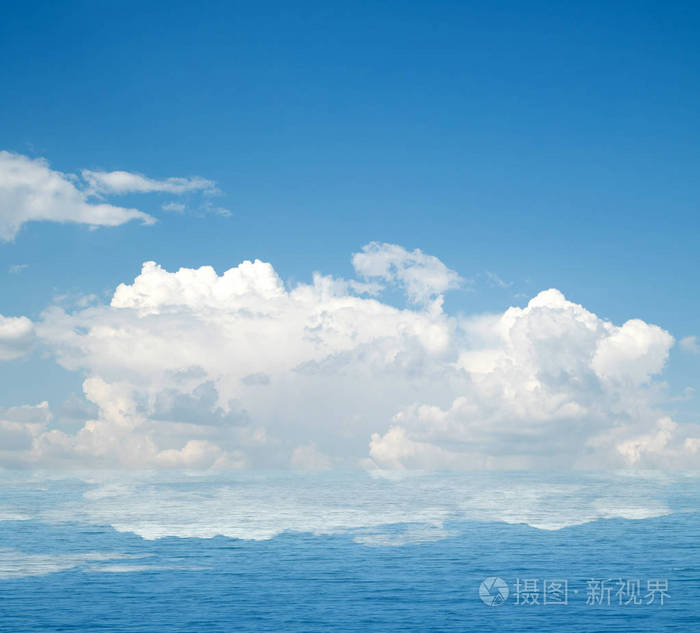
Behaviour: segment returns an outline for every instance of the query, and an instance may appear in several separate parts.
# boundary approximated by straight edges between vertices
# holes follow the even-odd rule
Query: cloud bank
[[[83,393],[95,412],[76,433],[69,433],[39,405],[29,423],[6,415],[17,448],[2,452],[3,465],[32,466],[235,468],[249,466],[317,469],[354,467],[381,468],[686,467],[698,466],[700,429],[673,421],[661,406],[664,386],[659,377],[674,341],[669,332],[635,318],[616,326],[551,289],[540,292],[524,307],[512,307],[500,314],[466,317],[444,313],[442,294],[460,284],[460,276],[435,257],[395,245],[371,243],[353,257],[358,280],[343,280],[315,273],[312,282],[287,289],[271,264],[259,260],[243,262],[219,275],[211,266],[168,272],[154,262],[147,262],[133,282],[118,285],[109,303],[73,310],[50,307],[34,326],[38,343],[65,368],[84,374]],[[396,307],[379,298],[384,284],[404,288],[406,307]]]

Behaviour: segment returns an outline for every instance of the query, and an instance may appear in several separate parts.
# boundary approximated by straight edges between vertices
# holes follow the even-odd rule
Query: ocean
[[[676,631],[687,633],[700,629],[700,474],[652,472],[573,472],[563,473],[475,472],[444,473],[376,471],[303,473],[246,471],[210,473],[138,472],[33,473],[0,471],[0,633],[65,631],[126,632],[285,632],[572,631]]]

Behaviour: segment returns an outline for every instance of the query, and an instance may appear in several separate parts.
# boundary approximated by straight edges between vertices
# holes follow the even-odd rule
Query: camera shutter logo
[[[489,606],[498,606],[504,603],[507,599],[509,595],[509,589],[505,581],[499,577],[488,577],[480,584],[479,591],[479,596],[483,602]]]

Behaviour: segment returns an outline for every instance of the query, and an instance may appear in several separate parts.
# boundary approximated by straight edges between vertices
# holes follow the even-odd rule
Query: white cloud
[[[180,194],[193,191],[203,191],[209,193],[217,192],[215,182],[199,177],[184,178],[180,177],[173,177],[161,180],[154,179],[135,173],[123,171],[104,172],[100,171],[82,170],[81,174],[88,186],[88,191],[92,194],[111,194],[148,193],[160,192],[174,194]]]
[[[158,193],[177,195],[193,192],[209,195],[219,193],[215,183],[201,177],[154,179],[140,174],[124,171],[111,172],[82,170],[80,177],[52,170],[45,159],[32,159],[22,155],[0,150],[0,240],[8,241],[13,239],[24,223],[34,221],[72,222],[98,226],[116,226],[135,219],[149,225],[157,221],[151,216],[136,209],[111,205],[101,201],[105,196],[112,195]],[[232,215],[228,209],[213,206],[209,200],[204,200],[200,206],[202,213],[213,213],[221,215]],[[161,209],[182,213],[186,205],[176,202],[162,204]]]
[[[0,409],[0,464],[11,466],[19,465],[28,459],[33,451],[35,441],[43,434],[47,432],[48,424],[52,417],[50,409],[47,402],[43,402],[37,405],[26,405]]]
[[[18,274],[22,272],[28,268],[28,264],[13,264],[8,268],[8,272],[11,274]]]
[[[34,334],[34,327],[32,321],[24,316],[18,317],[6,317],[0,314],[0,360],[8,360],[21,357],[29,351],[33,342]]]
[[[485,274],[487,279],[492,285],[500,288],[505,289],[512,286],[512,282],[507,282],[502,279],[499,275],[493,272],[487,271]]]
[[[178,213],[183,213],[185,209],[185,205],[181,203],[169,202],[161,205],[162,210]]]
[[[591,365],[598,376],[605,380],[625,380],[639,383],[649,381],[650,377],[660,371],[668,358],[668,352],[673,343],[673,338],[666,332],[657,326],[649,325],[637,318],[626,322],[622,327],[616,329],[608,336],[602,339],[597,346]]]
[[[458,276],[433,257],[390,245],[368,245],[353,260],[364,279],[398,282],[414,306],[401,309],[362,295],[374,287],[316,274],[312,282],[287,289],[269,262],[247,261],[218,275],[211,266],[169,272],[148,261],[135,281],[118,285],[108,305],[48,309],[35,327],[41,344],[64,368],[85,373],[84,395],[97,409],[76,434],[46,427],[31,435],[31,445],[12,458],[29,464],[140,467],[232,468],[246,466],[317,468],[365,465],[387,468],[496,468],[691,465],[699,458],[690,439],[700,434],[677,422],[659,424],[663,385],[658,380],[674,339],[659,327],[633,319],[618,327],[570,301],[554,288],[538,293],[525,308],[512,307],[500,314],[468,318],[453,318],[442,310],[440,294],[457,284]]]
[[[632,439],[626,440],[621,442],[617,445],[617,449],[623,456],[629,465],[637,465],[645,454],[655,455],[664,453],[678,426],[670,417],[665,417],[658,420],[656,424],[656,428],[651,432]]]
[[[354,401],[364,400],[364,431],[352,438],[356,451],[364,451],[378,403],[388,417],[394,404],[385,394],[361,395],[384,381],[391,391],[401,390],[406,398],[416,390],[398,379],[401,375],[435,362],[445,353],[450,326],[446,317],[392,307],[348,294],[349,283],[316,275],[313,283],[287,291],[270,264],[258,261],[243,263],[219,276],[211,267],[167,272],[153,262],[146,263],[135,282],[118,286],[109,306],[91,307],[70,314],[58,308],[48,309],[39,327],[43,341],[53,350],[61,364],[70,369],[83,370],[92,377],[83,384],[86,397],[100,409],[96,420],[90,420],[76,436],[47,438],[41,449],[52,455],[69,452],[123,464],[179,465],[184,458],[199,466],[227,466],[248,463],[241,450],[257,463],[296,463],[311,456],[310,451],[293,453],[293,449],[320,435],[316,457],[327,451],[321,446],[338,440],[326,416],[339,416],[338,424],[352,422]],[[175,419],[183,409],[182,396],[201,403],[186,419]],[[339,376],[354,375],[355,387],[347,388]],[[211,442],[206,445],[187,445],[193,439]],[[319,395],[319,384],[325,384],[325,392]],[[202,400],[212,390],[216,397]],[[388,371],[384,379],[376,372]]]
[[[326,455],[317,449],[313,442],[309,444],[296,447],[293,452],[290,462],[291,467],[297,470],[320,471],[331,469],[332,464],[332,460]]]
[[[217,215],[223,217],[229,217],[233,216],[232,211],[224,207],[219,206],[212,204],[211,200],[204,200],[201,204],[198,209],[197,214],[201,216],[210,215]]]
[[[696,354],[700,353],[700,345],[696,336],[692,335],[693,336],[687,336],[679,340],[679,345],[680,349],[687,353]]]
[[[78,188],[75,177],[51,169],[45,159],[31,159],[25,156],[0,150],[0,240],[8,241],[13,239],[24,223],[34,221],[70,222],[87,224],[93,226],[115,226],[137,219],[146,225],[156,221],[151,216],[136,209],[125,208],[104,203],[96,203],[88,201],[88,192]]]
[[[357,273],[366,279],[377,279],[387,282],[396,283],[404,287],[409,298],[415,303],[423,303],[440,296],[449,290],[459,287],[462,279],[456,272],[448,268],[436,257],[425,254],[418,249],[410,252],[398,245],[373,242],[363,247],[362,252],[353,255],[352,263]]]
[[[550,466],[600,467],[619,464],[621,456],[626,465],[666,465],[675,460],[676,465],[693,463],[691,454],[681,446],[683,435],[668,417],[657,431],[659,414],[655,406],[658,388],[652,378],[662,370],[674,338],[660,328],[634,319],[618,327],[566,299],[559,291],[552,289],[540,293],[524,308],[509,308],[504,314],[473,319],[461,324],[470,345],[460,351],[456,365],[470,376],[469,383],[447,408],[429,404],[413,404],[398,411],[388,432],[372,436],[369,453],[376,464],[385,467],[459,466],[476,468]]]
[[[460,466],[465,467],[466,455],[452,452],[437,445],[412,439],[410,434],[401,426],[393,426],[383,435],[373,432],[370,442],[370,455],[373,461],[367,465],[378,465],[383,468],[400,470],[408,467],[423,470],[438,469],[447,469]],[[479,469],[485,466],[482,459],[475,455],[470,455],[468,459],[469,469]]]

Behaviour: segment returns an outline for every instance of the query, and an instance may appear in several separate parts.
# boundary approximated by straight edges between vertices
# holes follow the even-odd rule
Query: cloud
[[[398,245],[373,242],[363,247],[362,252],[354,254],[352,261],[355,271],[366,280],[378,280],[398,284],[404,288],[410,300],[415,303],[424,303],[439,297],[449,290],[457,288],[463,280],[456,272],[448,268],[436,257],[425,254],[418,249],[410,252]]]
[[[15,265],[11,265],[8,269],[9,274],[18,274],[22,272],[28,268],[28,264],[13,264]]]
[[[679,340],[679,347],[682,351],[693,354],[696,354],[700,353],[700,344],[699,344],[696,336],[687,336]]]
[[[31,435],[31,447],[16,450],[12,459],[26,465],[188,468],[287,467],[314,469],[330,467],[437,468],[625,467],[693,466],[699,457],[693,438],[700,436],[697,428],[671,420],[663,409],[664,385],[659,379],[674,339],[660,327],[633,318],[619,326],[596,315],[552,288],[536,294],[524,308],[512,307],[501,313],[471,317],[451,316],[442,309],[441,294],[458,284],[459,276],[434,257],[392,245],[369,244],[353,258],[361,278],[395,284],[406,292],[407,307],[395,307],[369,295],[362,282],[314,274],[312,281],[288,289],[269,262],[246,261],[220,274],[210,267],[169,271],[148,261],[134,280],[117,286],[109,304],[48,308],[34,327],[40,346],[66,369],[84,374],[83,394],[92,407],[78,432],[48,426]]]
[[[658,420],[656,424],[656,428],[651,432],[632,439],[621,442],[617,445],[617,450],[625,459],[629,465],[636,465],[641,461],[642,457],[648,454],[653,455],[664,453],[678,426],[670,417],[663,417]],[[686,439],[686,444],[693,441],[691,439]]]
[[[649,325],[637,318],[626,322],[622,327],[614,329],[611,334],[600,341],[595,351],[590,365],[600,379],[608,381],[615,380],[637,382],[648,382],[652,375],[660,372],[668,357],[668,352],[674,341],[669,334],[657,326]]]
[[[0,461],[3,465],[12,466],[20,465],[30,457],[34,449],[34,443],[41,435],[47,432],[48,424],[52,417],[47,401],[36,405],[25,405],[0,409]]]
[[[293,452],[290,462],[292,468],[299,470],[318,471],[329,470],[332,465],[332,461],[329,457],[318,450],[313,442],[310,444],[296,447]]]
[[[88,192],[92,194],[111,194],[120,195],[134,193],[151,193],[158,192],[174,194],[180,194],[195,191],[201,191],[209,193],[217,193],[215,182],[199,177],[193,177],[189,178],[173,177],[161,180],[154,179],[135,173],[123,171],[116,171],[108,172],[100,171],[82,170],[81,174],[88,186]]]
[[[80,453],[88,461],[127,465],[226,467],[248,463],[287,464],[311,426],[325,436],[326,417],[343,408],[341,420],[346,420],[353,402],[378,382],[377,371],[388,363],[398,376],[443,354],[449,335],[446,318],[397,308],[349,294],[347,282],[316,275],[312,284],[302,284],[288,292],[270,264],[258,260],[241,264],[219,275],[210,267],[169,272],[149,261],[132,284],[122,284],[116,289],[109,306],[90,307],[70,313],[56,307],[47,310],[40,326],[42,340],[64,367],[90,374],[84,385],[85,395],[100,411],[77,435],[48,437],[40,449],[57,460]],[[217,397],[203,401],[199,411],[185,419],[176,419],[183,408],[176,395],[195,397],[209,384]],[[348,389],[338,377],[345,372],[359,373],[355,389]],[[364,451],[370,428],[353,439],[358,451]],[[316,389],[330,378],[326,394],[319,398]],[[407,395],[415,391],[408,384],[398,386]],[[379,394],[363,400],[367,403],[384,399]],[[388,416],[393,405],[390,399],[383,405]],[[369,408],[363,425],[371,423]],[[329,442],[337,441],[331,427]],[[187,444],[198,439],[209,444]],[[297,452],[296,464],[305,454]],[[318,441],[319,454],[326,451]],[[385,378],[394,384],[394,375]]]
[[[152,216],[136,209],[111,205],[102,201],[105,196],[113,195],[159,193],[178,195],[194,192],[209,195],[219,193],[214,182],[200,177],[155,179],[140,174],[124,171],[111,172],[82,170],[80,177],[52,170],[46,160],[29,158],[23,155],[0,151],[0,240],[11,241],[25,222],[36,221],[73,222],[95,226],[116,226],[138,218],[143,224],[153,224],[156,220]],[[232,214],[227,208],[213,206],[208,199],[199,204],[201,213],[211,213],[227,216]],[[181,213],[186,209],[184,204],[171,201],[160,206],[163,210]]]
[[[493,272],[488,271],[484,274],[492,286],[498,287],[504,289],[508,288],[512,286],[512,282],[507,282],[502,279],[499,275]]]
[[[465,321],[461,326],[470,345],[459,353],[457,365],[469,375],[469,384],[446,408],[429,403],[415,403],[398,411],[388,432],[372,436],[370,455],[377,465],[413,467],[460,464],[480,468],[498,467],[563,466],[595,467],[616,464],[621,455],[627,464],[664,464],[677,457],[688,458],[680,447],[670,450],[676,426],[664,425],[662,437],[655,432],[661,415],[654,405],[659,388],[652,380],[663,368],[674,339],[661,328],[633,319],[618,327],[568,300],[556,289],[540,292],[523,308],[509,308],[505,313]]]
[[[0,314],[0,360],[11,360],[25,355],[31,348],[34,337],[34,326],[31,320],[23,316],[19,317],[6,317]]]
[[[96,203],[88,200],[88,192],[78,188],[75,177],[51,169],[45,159],[31,159],[25,156],[0,150],[0,240],[9,241],[14,238],[24,223],[33,221],[69,222],[86,224],[92,226],[116,226],[136,219],[145,224],[151,224],[156,221],[153,217],[136,209],[120,207],[104,203]]]
[[[181,203],[169,202],[161,205],[162,210],[178,213],[183,213],[185,209],[185,205]]]

